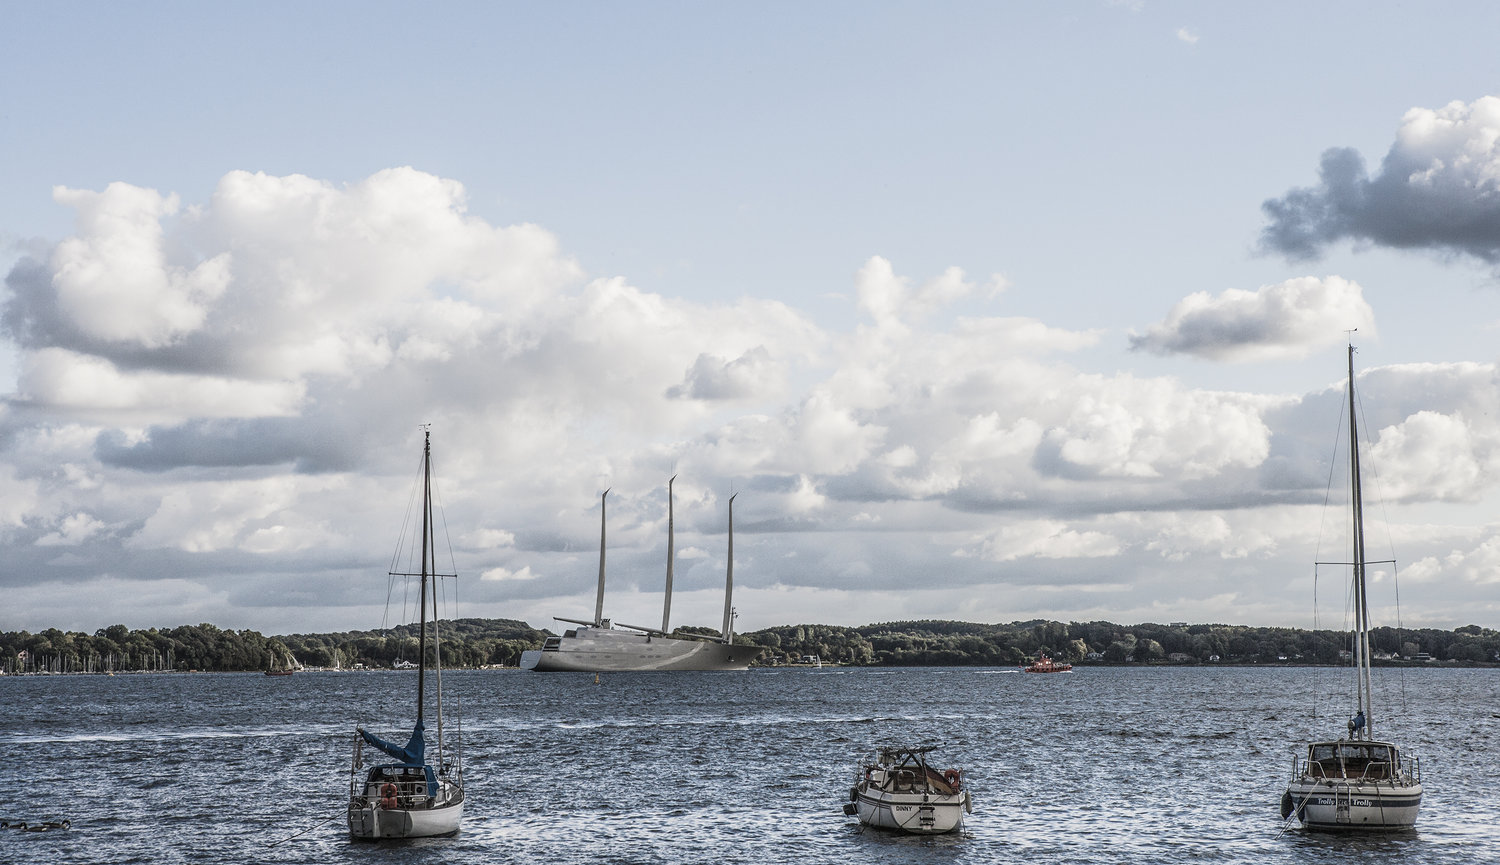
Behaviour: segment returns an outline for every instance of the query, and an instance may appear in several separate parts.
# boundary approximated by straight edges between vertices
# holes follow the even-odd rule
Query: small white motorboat
[[[957,768],[935,769],[928,765],[927,756],[935,747],[884,747],[879,749],[874,758],[862,765],[844,810],[847,815],[856,816],[865,825],[917,834],[941,834],[960,830],[965,813],[973,813],[970,792],[964,787],[962,770]]]

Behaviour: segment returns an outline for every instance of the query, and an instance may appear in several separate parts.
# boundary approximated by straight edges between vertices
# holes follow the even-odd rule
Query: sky
[[[1495,4],[1058,2],[1054,3],[57,3],[0,2],[0,631],[210,624],[280,634],[394,625],[387,578],[429,428],[453,612],[558,627],[551,617],[592,618],[602,494],[608,488],[607,618],[659,625],[666,565],[667,480],[676,475],[673,624],[719,625],[733,494],[736,629],[904,620],[1186,622],[1342,627],[1347,562],[1345,351],[1355,345],[1374,620],[1413,627],[1500,626],[1500,68],[1494,61]]]

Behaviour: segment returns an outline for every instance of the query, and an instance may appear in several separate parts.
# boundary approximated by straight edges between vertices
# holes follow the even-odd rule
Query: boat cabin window
[[[1394,759],[1394,749],[1387,745],[1345,742],[1313,745],[1311,749],[1311,759],[1318,761],[1332,760],[1389,762]]]

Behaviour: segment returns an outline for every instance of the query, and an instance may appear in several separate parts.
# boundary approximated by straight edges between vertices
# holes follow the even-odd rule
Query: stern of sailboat
[[[1282,820],[1296,819],[1309,829],[1325,831],[1401,831],[1411,829],[1415,824],[1423,792],[1420,780],[1420,764],[1417,758],[1404,754],[1392,743],[1355,739],[1311,743],[1304,754],[1294,759],[1292,777],[1281,801]]]

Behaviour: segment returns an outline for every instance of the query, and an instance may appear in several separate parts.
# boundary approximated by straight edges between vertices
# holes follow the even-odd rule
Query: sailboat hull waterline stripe
[[[1422,797],[1421,785],[1374,786],[1370,785],[1335,785],[1304,783],[1294,783],[1288,787],[1289,806],[1296,811],[1304,826],[1309,829],[1342,831],[1365,830],[1400,831],[1412,828],[1415,824]]]

